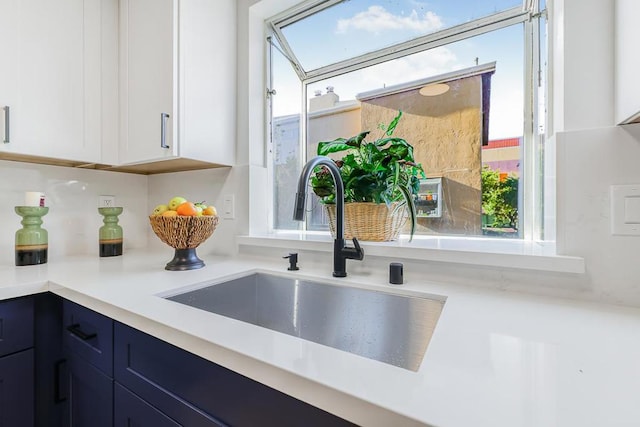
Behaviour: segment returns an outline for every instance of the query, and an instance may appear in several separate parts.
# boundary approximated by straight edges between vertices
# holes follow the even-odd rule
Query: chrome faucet
[[[304,219],[308,180],[316,167],[322,165],[326,167],[330,172],[333,178],[336,195],[336,237],[334,241],[334,266],[333,277],[346,277],[346,259],[362,260],[364,257],[364,251],[360,246],[356,238],[352,238],[354,247],[347,247],[345,243],[344,234],[344,187],[339,168],[332,159],[326,156],[317,156],[307,162],[302,171],[299,179],[295,202],[293,219],[300,221]]]

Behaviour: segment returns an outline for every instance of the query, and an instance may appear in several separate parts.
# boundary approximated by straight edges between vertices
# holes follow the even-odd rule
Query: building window
[[[542,149],[542,127],[537,119],[540,89],[544,82],[540,46],[541,19],[540,6],[536,0],[499,0],[488,2],[439,0],[430,2],[357,0],[306,3],[269,21],[269,56],[272,170],[274,179],[274,229],[327,230],[327,220],[316,200],[312,201],[305,225],[292,220],[293,186],[303,163],[315,155],[318,142],[356,135],[362,131],[381,132],[380,125],[389,122],[400,110],[404,114],[394,133],[414,146],[414,155],[426,173],[417,202],[419,216],[417,234],[433,235],[494,236],[513,238],[541,238],[540,208],[541,187],[535,182],[543,166],[537,158],[526,158]]]

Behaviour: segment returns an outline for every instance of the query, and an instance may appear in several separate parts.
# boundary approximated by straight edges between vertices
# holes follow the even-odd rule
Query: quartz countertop
[[[0,300],[48,290],[341,417],[365,426],[404,426],[423,425],[444,427],[595,426],[636,426],[640,421],[640,408],[636,402],[640,391],[640,309],[434,283],[405,270],[405,285],[391,286],[382,272],[354,272],[344,279],[331,278],[331,267],[304,267],[295,273],[286,271],[286,259],[278,264],[268,258],[199,256],[208,264],[200,270],[172,272],[163,269],[171,254],[129,251],[122,257],[100,258],[89,256],[70,257],[39,266],[19,267],[0,265]],[[173,302],[159,296],[253,271],[273,272],[282,275],[412,295],[436,294],[447,299],[419,371],[414,372]]]

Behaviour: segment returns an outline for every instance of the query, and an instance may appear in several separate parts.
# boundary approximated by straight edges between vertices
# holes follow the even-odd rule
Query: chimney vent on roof
[[[320,90],[315,90],[315,97],[309,98],[309,112],[312,112],[325,109],[331,108],[335,106],[339,103],[339,97],[334,91],[334,86],[327,86],[327,94],[321,94]]]

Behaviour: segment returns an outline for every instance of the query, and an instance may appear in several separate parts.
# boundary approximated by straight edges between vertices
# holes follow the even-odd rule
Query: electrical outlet
[[[111,195],[100,195],[98,198],[98,207],[115,207],[115,196]]]

